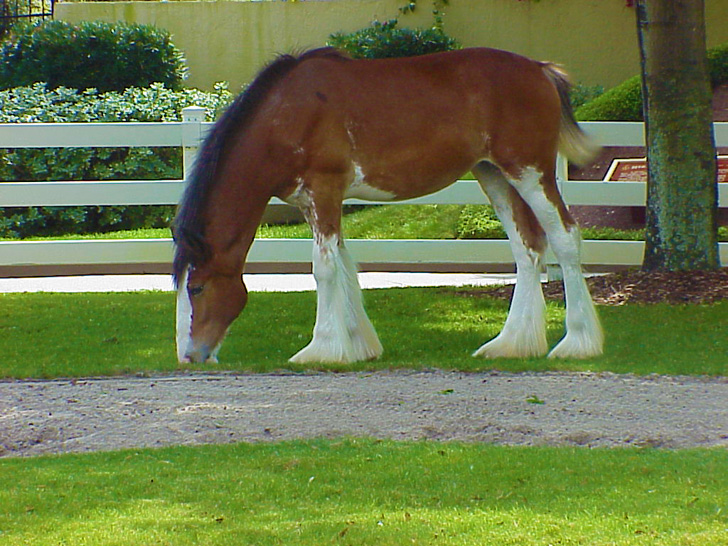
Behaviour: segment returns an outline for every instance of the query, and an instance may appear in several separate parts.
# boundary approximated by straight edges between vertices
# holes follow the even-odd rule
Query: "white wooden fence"
[[[183,121],[168,123],[56,123],[0,124],[0,148],[97,147],[133,147],[182,146],[184,151],[184,173],[188,172],[199,144],[208,124],[203,122],[203,108],[191,107],[183,109]],[[46,206],[177,204],[184,187],[184,180],[136,181],[90,181],[12,182],[0,183],[0,207]],[[10,241],[0,243],[0,268],[10,266],[110,266],[120,264],[162,264],[171,262],[173,251],[171,239],[117,240]],[[487,264],[512,263],[510,248],[506,240],[349,240],[347,245],[358,262],[372,264],[436,264],[482,264],[487,271]],[[569,181],[566,166],[562,160],[559,170],[561,189],[567,204],[574,205],[643,206],[646,198],[646,184],[638,182]],[[645,243],[638,241],[603,241],[585,240],[583,246],[584,265],[640,265]],[[310,240],[282,239],[259,239],[253,244],[248,259],[248,263],[310,263],[312,250]],[[591,122],[581,125],[604,146],[644,146],[644,128],[642,123]],[[476,182],[463,180],[435,194],[394,204],[463,204],[488,202]],[[716,144],[728,147],[728,123],[715,123]],[[728,184],[720,184],[719,207],[728,207]],[[728,243],[720,243],[720,255],[723,264],[728,264]],[[351,199],[351,204],[371,204],[370,202]],[[271,204],[283,204],[275,198]]]

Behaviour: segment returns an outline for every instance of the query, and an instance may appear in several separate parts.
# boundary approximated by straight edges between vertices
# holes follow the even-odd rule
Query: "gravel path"
[[[398,439],[457,440],[515,445],[650,446],[669,448],[728,446],[728,378],[658,377],[643,378],[606,374],[470,374],[439,372],[399,372],[265,375],[199,374],[162,377],[0,382],[0,456],[23,456],[188,444],[264,441],[314,437],[361,436]]]

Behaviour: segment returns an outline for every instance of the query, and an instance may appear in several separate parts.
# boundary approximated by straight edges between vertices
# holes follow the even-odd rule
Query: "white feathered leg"
[[[499,335],[479,348],[473,355],[481,357],[528,357],[545,355],[548,349],[545,324],[545,304],[540,283],[540,269],[542,248],[538,250],[531,248],[527,245],[515,219],[516,215],[512,202],[514,195],[503,175],[492,165],[483,165],[476,170],[481,186],[488,196],[509,238],[517,269],[516,283],[507,318],[503,328]]]
[[[546,232],[547,238],[562,269],[566,304],[566,335],[550,353],[548,357],[569,358],[586,358],[602,354],[604,339],[603,331],[581,269],[580,242],[580,234],[577,225],[565,226],[560,213],[555,204],[545,195],[541,181],[542,174],[534,169],[527,169],[519,181],[514,181],[514,185],[533,211]]]
[[[317,310],[313,338],[309,345],[291,358],[291,362],[299,363],[318,362],[331,362],[348,363],[376,358],[382,354],[383,348],[373,327],[364,310],[361,290],[358,282],[355,264],[338,236],[326,238],[315,237],[313,261],[313,271],[317,286]]]

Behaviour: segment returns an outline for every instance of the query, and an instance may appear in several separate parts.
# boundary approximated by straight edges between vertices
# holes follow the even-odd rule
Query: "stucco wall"
[[[170,30],[175,44],[185,53],[190,70],[189,85],[209,89],[215,81],[228,80],[233,91],[250,80],[258,70],[277,53],[294,51],[323,45],[330,34],[339,31],[352,31],[368,25],[373,19],[386,20],[396,17],[403,0],[312,0],[305,2],[242,2],[226,1],[204,2],[108,2],[56,3],[56,18],[74,22],[85,20],[121,21],[152,24]],[[591,84],[613,85],[639,72],[634,10],[626,7],[624,0],[543,0],[539,2],[507,0],[452,0],[444,18],[446,32],[466,46],[485,46],[511,50],[537,59],[554,61],[565,65],[575,81]],[[708,45],[728,42],[728,0],[706,0]],[[422,27],[431,25],[429,2],[422,0],[420,10],[401,19],[402,25]]]

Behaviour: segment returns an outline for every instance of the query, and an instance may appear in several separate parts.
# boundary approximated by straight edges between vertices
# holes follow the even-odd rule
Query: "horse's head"
[[[177,295],[177,354],[180,362],[195,362],[216,361],[216,355],[229,326],[247,304],[247,290],[242,280],[241,274],[222,274],[212,271],[210,267],[193,268],[189,266],[178,280]]]

